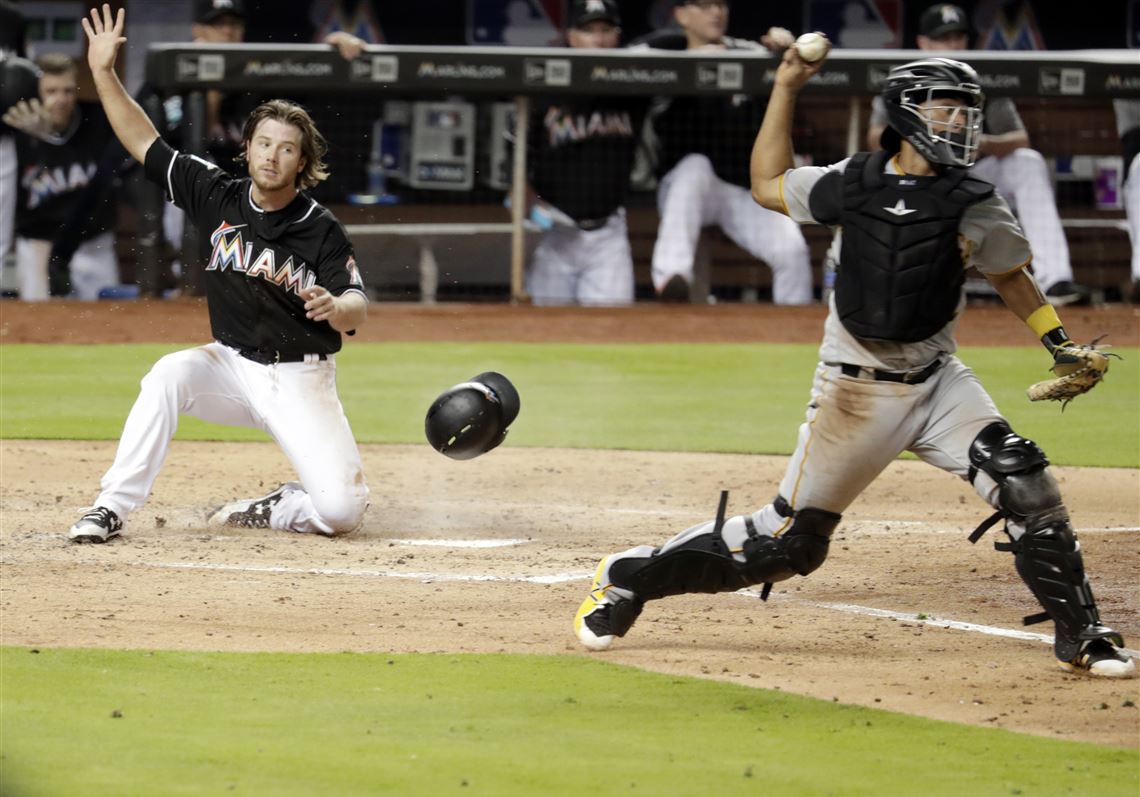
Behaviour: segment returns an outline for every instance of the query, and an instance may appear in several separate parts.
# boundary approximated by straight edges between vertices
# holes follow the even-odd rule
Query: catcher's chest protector
[[[951,168],[938,177],[895,176],[882,173],[888,153],[860,153],[852,157],[843,174],[840,222],[844,231],[836,287],[836,305],[840,320],[851,333],[862,338],[909,342],[930,338],[954,317],[964,279],[964,267],[958,243],[959,222],[967,207],[992,195],[994,186],[968,176],[965,170]]]

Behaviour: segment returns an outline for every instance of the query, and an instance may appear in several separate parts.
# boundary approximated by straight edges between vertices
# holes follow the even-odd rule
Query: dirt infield
[[[239,494],[256,494],[292,476],[285,458],[270,444],[176,443],[150,502],[132,516],[124,539],[106,546],[70,546],[63,536],[77,509],[89,503],[114,452],[112,442],[0,441],[0,606],[4,644],[219,650],[513,652],[599,655],[610,661],[1058,738],[1140,747],[1140,681],[1106,683],[1070,676],[1055,668],[1047,643],[998,635],[998,631],[1046,633],[1045,625],[1022,630],[1020,617],[1035,610],[1007,555],[965,538],[987,512],[966,484],[919,463],[898,461],[851,508],[835,538],[829,562],[811,577],[778,584],[767,605],[751,595],[686,596],[650,605],[630,635],[605,654],[584,654],[572,636],[570,621],[600,554],[665,537],[713,514],[719,489],[731,489],[731,512],[767,502],[784,466],[781,457],[502,448],[476,462],[454,463],[422,446],[364,446],[373,503],[358,534],[336,540],[253,530],[211,532],[202,521],[207,508]],[[817,307],[634,308],[628,311],[539,311],[532,308],[377,306],[363,340],[815,340],[823,318]],[[1058,468],[1103,614],[1136,648],[1140,642],[1140,471]],[[94,342],[109,340],[203,341],[209,338],[204,309],[195,301],[165,303],[0,305],[0,340]],[[1073,336],[1083,339],[1108,331],[1115,342],[1137,342],[1140,321],[1132,308],[1064,313]],[[962,341],[1015,343],[1029,334],[1002,311],[970,309]],[[948,629],[946,620],[975,625]]]

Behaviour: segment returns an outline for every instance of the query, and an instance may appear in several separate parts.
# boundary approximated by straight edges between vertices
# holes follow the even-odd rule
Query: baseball
[[[821,60],[827,53],[829,49],[829,43],[825,36],[818,33],[811,32],[803,34],[796,39],[795,46],[800,57],[806,62],[812,63]]]

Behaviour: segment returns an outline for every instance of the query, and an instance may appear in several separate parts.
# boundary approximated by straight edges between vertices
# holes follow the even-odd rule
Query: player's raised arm
[[[123,34],[126,12],[121,8],[114,17],[108,4],[103,4],[101,9],[95,8],[90,11],[90,19],[85,17],[81,21],[89,42],[88,60],[96,88],[105,113],[117,137],[127,151],[140,163],[145,162],[146,151],[158,137],[157,130],[140,106],[127,94],[114,69],[118,50],[126,40]]]
[[[783,213],[787,212],[780,190],[780,181],[786,171],[794,166],[791,132],[796,98],[801,88],[821,67],[826,57],[826,52],[816,60],[810,62],[803,59],[795,46],[785,50],[762,123],[753,147],[750,161],[751,191],[755,201],[768,209]]]

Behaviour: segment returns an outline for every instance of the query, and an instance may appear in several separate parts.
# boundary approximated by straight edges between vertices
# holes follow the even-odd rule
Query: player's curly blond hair
[[[296,127],[302,133],[301,146],[302,154],[305,160],[305,166],[297,175],[295,186],[302,190],[314,187],[329,177],[328,168],[323,159],[328,149],[327,142],[316,126],[308,112],[300,105],[286,100],[274,99],[261,104],[250,114],[245,123],[242,134],[242,151],[237,157],[238,162],[247,163],[246,151],[258,126],[263,120],[272,119]]]

